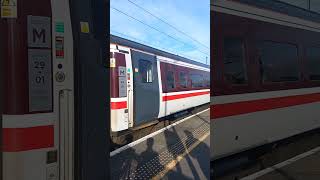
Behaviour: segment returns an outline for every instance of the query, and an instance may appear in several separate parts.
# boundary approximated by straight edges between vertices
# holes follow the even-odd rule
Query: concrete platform
[[[314,149],[299,155],[283,162],[271,167],[258,172],[244,178],[241,179],[243,180],[255,179],[258,180],[319,180],[320,178],[320,147]]]
[[[210,126],[209,109],[199,114],[180,123],[133,146],[129,144],[128,148],[112,156],[110,160],[111,170],[111,178],[114,179],[210,179],[210,163],[209,152],[210,154],[209,141]]]

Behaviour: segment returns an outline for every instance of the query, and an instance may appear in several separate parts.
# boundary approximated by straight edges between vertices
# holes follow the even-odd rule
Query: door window
[[[153,81],[153,71],[152,62],[145,60],[140,60],[139,63],[139,69],[141,77],[141,82],[144,83],[152,83]]]

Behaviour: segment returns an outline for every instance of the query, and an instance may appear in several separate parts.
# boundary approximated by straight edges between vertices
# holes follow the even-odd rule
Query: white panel
[[[43,149],[39,150],[35,150],[19,152],[3,152],[3,179],[6,180],[45,180],[46,178],[46,170],[47,166],[46,161],[46,151],[49,151],[49,149]],[[53,166],[57,166],[57,162],[50,165]]]
[[[312,103],[308,104],[265,111],[221,118],[211,120],[211,145],[211,159],[216,159],[252,148],[261,145],[286,138],[306,131],[320,127],[320,116],[319,112],[320,108],[320,103]],[[238,140],[234,139],[238,135]]]
[[[120,131],[128,129],[128,113],[125,113],[125,109],[119,109],[117,110],[111,110],[111,131],[114,132]]]
[[[188,109],[192,107],[198,106],[207,103],[209,103],[210,99],[209,93],[205,95],[202,95],[191,97],[179,99],[167,101],[165,102],[164,113],[165,115],[169,115],[180,111]]]
[[[272,98],[283,97],[299,95],[304,95],[316,93],[320,93],[320,87],[316,87],[314,88],[306,88],[296,89],[286,90],[274,91],[260,92],[252,93],[238,94],[232,95],[216,96],[212,96],[211,99],[211,103],[212,105],[216,104],[220,104],[237,102],[255,100]]]

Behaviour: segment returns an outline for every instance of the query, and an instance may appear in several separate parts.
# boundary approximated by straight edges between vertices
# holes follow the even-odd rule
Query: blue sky
[[[135,6],[127,0],[111,0],[110,21],[110,30],[112,34],[139,42],[147,45],[191,59],[197,61],[204,63],[206,62],[206,57],[208,57],[208,64],[210,61],[210,7],[210,0],[130,0],[177,28],[201,43],[196,42],[173,28]],[[169,35],[169,36],[163,34],[111,8],[115,8]]]

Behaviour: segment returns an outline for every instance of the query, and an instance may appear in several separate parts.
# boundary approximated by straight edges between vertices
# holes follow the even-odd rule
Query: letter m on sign
[[[33,42],[36,43],[36,41],[40,41],[40,43],[45,43],[46,39],[46,33],[45,29],[33,29]]]
[[[51,48],[51,19],[50,17],[38,16],[33,16],[29,15],[28,18],[28,47],[39,48]]]

